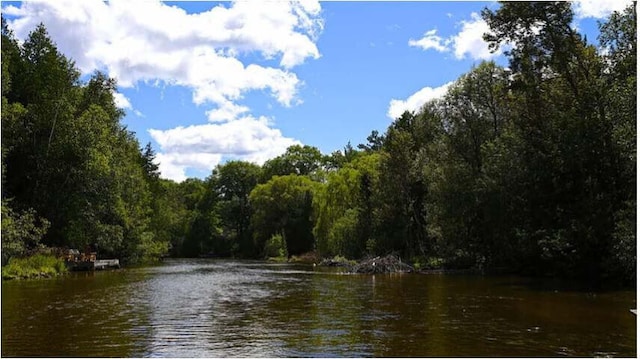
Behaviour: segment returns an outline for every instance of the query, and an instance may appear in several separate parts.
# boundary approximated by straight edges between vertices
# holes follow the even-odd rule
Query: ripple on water
[[[230,356],[257,357],[482,356],[635,356],[635,318],[628,313],[628,307],[635,307],[635,292],[587,297],[580,293],[546,292],[522,286],[504,285],[505,281],[473,276],[361,276],[315,271],[310,267],[286,264],[213,260],[169,260],[159,266],[74,276],[62,280],[33,282],[22,285],[2,283],[2,356],[226,357]],[[592,318],[598,325],[585,325],[585,314]]]

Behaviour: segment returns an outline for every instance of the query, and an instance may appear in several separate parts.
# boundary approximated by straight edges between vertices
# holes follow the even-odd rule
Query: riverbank
[[[320,258],[316,252],[312,251],[308,252],[298,255],[293,255],[289,257],[283,255],[279,256],[272,256],[265,259],[270,262],[283,263],[287,263],[310,264],[314,264],[320,261]]]
[[[5,280],[38,278],[48,278],[67,273],[68,271],[67,267],[64,261],[52,255],[36,254],[35,255],[23,258],[12,258],[6,266],[2,267],[2,279]]]

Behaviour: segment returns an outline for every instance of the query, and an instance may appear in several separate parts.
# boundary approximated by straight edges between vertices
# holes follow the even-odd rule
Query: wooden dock
[[[116,269],[120,268],[120,264],[118,259],[105,259],[103,260],[97,260],[92,263],[94,263],[93,268],[95,270],[100,270],[109,269],[111,268]]]
[[[77,271],[92,271],[97,270],[116,269],[120,268],[120,264],[118,259],[103,259],[105,260],[85,261],[79,261],[67,262],[68,270]]]
[[[116,269],[120,268],[119,259],[104,259],[98,260],[95,252],[89,253],[81,253],[77,250],[73,249],[68,252],[65,258],[64,258],[68,268],[73,271],[89,271],[111,269]]]

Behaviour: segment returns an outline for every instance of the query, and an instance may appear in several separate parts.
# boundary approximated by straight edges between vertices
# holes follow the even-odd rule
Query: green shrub
[[[286,242],[281,234],[274,234],[265,244],[265,256],[268,258],[276,258],[274,257],[283,258],[288,258],[288,253],[286,245]]]
[[[67,268],[63,260],[51,255],[36,254],[32,256],[23,258],[12,258],[7,265],[2,268],[2,279],[10,279],[46,277],[50,277],[65,273],[67,272]]]
[[[154,234],[150,232],[144,232],[141,236],[141,241],[138,245],[137,252],[139,256],[139,261],[142,263],[151,263],[159,261],[162,257],[167,255],[169,251],[169,243],[165,241],[157,240],[154,238]]]
[[[444,267],[445,262],[443,258],[435,257],[429,257],[419,256],[412,259],[413,263],[413,267],[417,270],[426,269],[440,269]]]
[[[39,217],[33,209],[21,212],[15,212],[8,206],[8,202],[3,199],[1,207],[1,232],[2,254],[2,265],[7,264],[11,257],[20,257],[25,255],[31,250],[37,247],[50,225],[46,219]]]

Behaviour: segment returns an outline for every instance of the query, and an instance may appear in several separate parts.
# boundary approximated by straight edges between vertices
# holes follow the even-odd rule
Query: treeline
[[[105,256],[118,256],[129,262],[156,257],[169,249],[167,228],[154,226],[165,214],[163,189],[149,151],[142,152],[134,134],[119,123],[125,113],[114,104],[115,81],[97,71],[87,82],[80,82],[80,73],[72,61],[60,53],[42,25],[38,26],[22,44],[18,43],[2,18],[2,257],[4,265],[12,257],[25,256],[40,246],[81,248],[95,247]]]
[[[326,155],[311,146],[295,146],[261,166],[236,160],[218,166],[206,180],[189,179],[181,183],[160,179],[150,145],[141,151],[133,135],[119,123],[123,113],[113,103],[114,82],[97,72],[87,84],[80,84],[74,65],[57,51],[41,26],[20,47],[3,25],[2,52],[3,248],[27,248],[37,243],[80,247],[94,241],[102,252],[134,260],[164,256],[229,256],[251,258],[297,255],[312,251],[323,257],[339,255],[352,258],[393,253],[421,266],[499,270],[529,274],[598,279],[634,284],[636,267],[636,3],[621,13],[614,13],[600,27],[599,46],[590,45],[571,25],[573,16],[569,2],[507,2],[497,10],[482,12],[494,35],[484,35],[495,51],[508,42],[508,69],[485,61],[455,81],[443,98],[429,102],[417,113],[406,112],[392,123],[383,135],[374,130],[365,143]]]

